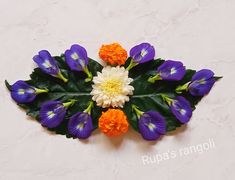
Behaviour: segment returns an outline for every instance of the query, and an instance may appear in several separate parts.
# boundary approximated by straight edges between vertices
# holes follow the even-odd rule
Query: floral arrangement
[[[129,125],[142,135],[145,140],[156,140],[161,136],[189,122],[196,105],[204,95],[208,94],[214,84],[220,77],[216,77],[212,71],[208,69],[204,69],[197,71],[185,68],[182,62],[173,60],[164,60],[159,58],[155,58],[156,54],[155,49],[150,43],[142,43],[131,48],[128,58],[128,52],[118,43],[106,45],[102,45],[99,52],[99,57],[104,61],[105,67],[88,57],[86,49],[78,44],[74,44],[60,56],[53,56],[46,50],[42,50],[32,58],[38,66],[30,76],[30,80],[25,81],[20,80],[11,85],[5,80],[7,88],[10,90],[11,96],[17,103],[21,107],[27,111],[27,115],[34,117],[40,122],[42,126],[58,134],[62,134],[74,138],[85,139],[89,137],[96,128],[108,136],[118,136],[128,131]]]

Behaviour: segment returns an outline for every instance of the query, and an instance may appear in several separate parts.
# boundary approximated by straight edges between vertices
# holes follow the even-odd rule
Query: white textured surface
[[[212,179],[217,180],[224,179],[230,180],[235,179],[235,121],[234,117],[235,95],[234,72],[235,62],[234,42],[235,38],[235,0],[138,0],[134,1],[128,0],[60,0],[0,0],[0,46],[1,58],[0,75],[1,79],[0,86],[0,180],[28,180],[95,179],[164,179]],[[140,136],[131,129],[124,137],[109,139],[97,131],[86,141],[67,139],[63,136],[50,134],[46,131],[36,122],[27,117],[23,111],[19,109],[11,99],[3,83],[4,79],[8,79],[12,83],[19,79],[27,79],[34,66],[31,57],[40,50],[45,48],[54,54],[60,54],[73,43],[79,43],[86,47],[90,57],[97,58],[98,49],[102,43],[110,43],[117,40],[128,50],[134,45],[143,41],[147,41],[155,45],[159,57],[182,60],[187,67],[199,70],[204,67],[213,69],[217,75],[224,75],[223,79],[215,85],[210,94],[202,100],[195,111],[190,123],[183,131],[173,135],[168,135],[155,143],[150,143],[142,140]],[[207,142],[209,138],[213,139],[216,147],[202,154],[198,153],[144,166],[142,160],[143,155],[161,153]]]

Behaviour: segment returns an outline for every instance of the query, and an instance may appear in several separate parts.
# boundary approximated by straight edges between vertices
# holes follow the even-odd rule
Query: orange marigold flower
[[[121,65],[125,64],[125,62],[127,58],[127,51],[124,49],[123,49],[121,45],[117,43],[113,43],[113,44],[106,45],[102,45],[99,52],[99,57],[106,62],[107,62],[112,65]]]
[[[126,115],[125,114],[122,110],[118,109],[109,109],[105,112],[102,112],[102,114],[100,118],[99,119],[99,124],[98,124],[101,131],[108,136],[117,136],[122,134],[126,132],[127,132],[129,126]]]

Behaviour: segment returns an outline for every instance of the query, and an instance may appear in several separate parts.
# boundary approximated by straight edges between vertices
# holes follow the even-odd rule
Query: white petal
[[[133,80],[134,79],[128,77],[128,71],[123,67],[113,67],[107,66],[102,69],[102,73],[98,72],[96,77],[92,78],[94,83],[92,86],[92,90],[90,94],[92,95],[92,100],[96,101],[98,107],[99,106],[100,106],[104,108],[112,106],[113,107],[123,107],[124,103],[129,101],[129,95],[133,95],[134,86],[133,88],[130,84]]]

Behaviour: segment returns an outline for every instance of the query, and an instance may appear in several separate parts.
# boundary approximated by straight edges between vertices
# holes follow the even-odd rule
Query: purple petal
[[[91,135],[93,128],[92,120],[91,116],[87,113],[83,112],[78,112],[70,118],[68,125],[68,129],[69,133],[73,136],[81,139],[85,139],[89,137]]]
[[[70,68],[71,69],[77,71],[83,71],[84,69],[88,64],[88,58],[87,53],[84,47],[83,47],[79,45],[75,44],[71,46],[71,48],[65,51],[65,58],[67,63]]]
[[[183,62],[178,61],[168,60],[167,59],[164,63],[157,68],[157,71],[162,79],[165,80],[169,80],[176,81],[181,80],[184,76],[186,72],[185,68],[182,63]]]
[[[188,100],[187,101],[184,97],[180,96],[177,96],[175,100],[173,100],[173,102],[171,106],[170,107],[170,108],[172,112],[178,120],[182,123],[187,123],[190,119],[192,115],[192,109],[190,104]]]
[[[55,60],[53,58],[50,53],[46,50],[40,50],[42,51],[38,51],[40,52],[38,53],[41,58],[45,60],[49,60],[52,65],[55,66],[56,64]]]
[[[161,136],[159,135],[165,134],[166,130],[166,123],[164,117],[162,116],[157,112],[151,111],[147,111],[149,112],[145,112],[140,118],[138,124],[139,129],[141,134],[144,139],[149,140],[155,140],[159,138]]]
[[[11,86],[11,97],[18,103],[27,103],[31,102],[35,99],[36,95],[35,90],[32,86],[29,85],[25,82],[21,80],[20,80],[16,82]]]
[[[83,58],[88,64],[88,59],[87,52],[85,48],[77,44],[75,44],[71,46],[71,51],[74,52],[79,52],[79,56],[82,60]]]
[[[152,46],[148,43],[141,43],[141,44],[134,46],[130,51],[130,55],[132,58],[134,62],[139,64],[147,62],[154,59],[155,55],[155,50],[153,46]]]
[[[33,58],[33,59],[37,64],[41,70],[48,74],[53,75],[51,76],[55,76],[59,73],[59,69],[54,58],[53,58],[47,50],[43,50],[39,52],[37,56],[36,54]]]
[[[194,96],[203,96],[209,93],[215,82],[215,80],[214,79],[210,79],[206,81],[205,80],[202,84],[202,81],[197,82],[197,81],[192,82],[189,86],[189,90],[190,94],[192,94]]]
[[[205,69],[204,69],[195,73],[188,88],[189,88],[189,92],[194,96],[203,96],[209,93],[209,92],[213,86],[215,82],[214,77],[213,79],[214,74],[211,70]]]
[[[214,76],[214,72],[208,69],[203,69],[199,71],[194,74],[191,80],[192,81],[201,80],[202,79],[206,79],[204,80],[210,79]]]
[[[51,128],[57,127],[64,119],[64,117],[66,113],[66,109],[60,101],[50,101],[45,103],[41,106],[41,107],[39,115],[41,124],[46,127]]]

